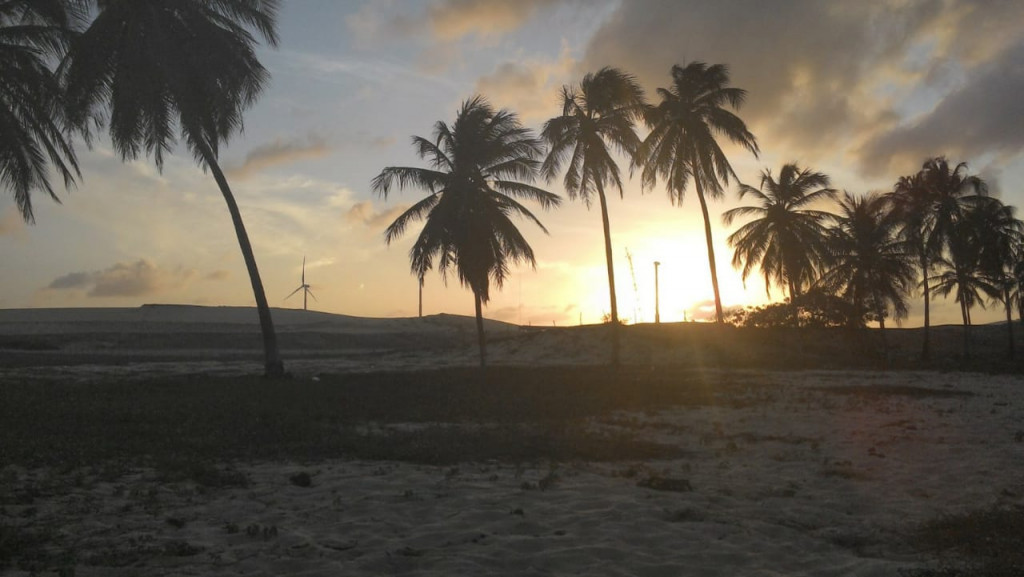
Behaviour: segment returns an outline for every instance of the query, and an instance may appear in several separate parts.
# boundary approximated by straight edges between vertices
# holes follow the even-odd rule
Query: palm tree
[[[50,166],[62,178],[66,187],[70,187],[80,175],[62,103],[62,91],[56,76],[48,64],[62,56],[82,16],[82,7],[73,2],[16,0],[0,0],[0,185],[10,191],[25,222],[34,223],[32,194],[37,191],[44,192],[54,200],[60,202],[49,180]]]
[[[694,61],[685,66],[674,65],[671,70],[673,82],[670,87],[657,89],[662,101],[648,112],[646,121],[651,131],[635,153],[634,166],[642,167],[642,181],[645,189],[653,188],[659,176],[664,179],[671,203],[681,205],[687,188],[692,177],[702,212],[717,321],[723,324],[724,318],[717,276],[710,219],[706,198],[718,199],[724,195],[722,184],[736,175],[715,137],[721,135],[752,152],[756,157],[759,151],[755,138],[741,119],[725,108],[740,109],[746,95],[746,90],[729,86],[728,68],[723,64],[710,65]]]
[[[443,278],[453,268],[461,284],[473,290],[481,367],[487,366],[482,308],[489,300],[490,281],[500,288],[508,275],[512,264],[523,261],[535,267],[534,252],[509,217],[520,216],[532,221],[547,233],[540,221],[516,199],[532,199],[546,209],[560,204],[559,196],[530,185],[539,172],[542,142],[521,125],[516,114],[507,110],[496,111],[479,95],[463,103],[453,126],[439,120],[434,126],[433,141],[414,135],[412,142],[420,157],[428,160],[431,168],[387,167],[372,180],[372,189],[386,199],[393,186],[424,189],[429,195],[401,214],[386,230],[385,239],[388,244],[402,236],[410,223],[423,219],[424,225],[410,252],[412,273],[421,279],[436,263]]]
[[[827,254],[828,229],[825,224],[835,217],[829,212],[807,208],[817,201],[835,198],[836,190],[829,188],[830,180],[828,176],[790,163],[783,166],[777,182],[769,169],[763,171],[759,190],[741,183],[739,190],[741,199],[748,194],[755,197],[760,206],[747,206],[731,209],[723,214],[724,224],[728,226],[738,217],[756,216],[727,238],[729,245],[735,249],[732,263],[735,268],[741,268],[744,282],[755,266],[759,266],[764,276],[766,292],[769,297],[771,284],[787,288],[792,303],[816,279]]]
[[[1012,319],[1013,297],[1018,287],[1014,268],[1021,257],[1021,248],[1024,243],[1024,223],[1015,217],[1015,208],[991,197],[976,197],[969,205],[965,216],[971,223],[970,227],[976,236],[975,241],[978,245],[979,264],[989,297],[1002,302],[1006,313],[1008,338],[1007,357],[1012,360],[1015,355],[1015,346]]]
[[[564,179],[564,186],[571,200],[580,198],[589,209],[595,194],[600,204],[609,288],[610,320],[613,331],[613,363],[618,364],[618,314],[609,219],[605,188],[615,186],[623,196],[623,189],[619,168],[612,155],[612,150],[632,156],[641,142],[635,132],[635,121],[642,118],[644,103],[643,92],[634,77],[614,68],[605,67],[595,73],[586,74],[579,86],[563,86],[561,94],[562,115],[546,121],[541,136],[551,147],[541,169],[548,181],[555,177],[568,160],[568,166]]]
[[[915,253],[921,280],[923,298],[923,338],[921,358],[926,361],[930,358],[930,302],[931,298],[929,282],[932,264],[937,257],[934,246],[928,239],[934,222],[933,211],[935,207],[934,196],[931,189],[925,185],[923,171],[913,175],[900,177],[894,187],[893,191],[887,194],[893,209],[894,216],[901,223],[900,234]]]
[[[945,157],[940,156],[925,160],[920,173],[921,182],[927,191],[931,204],[926,217],[931,220],[926,230],[927,253],[938,256],[936,262],[942,272],[931,278],[942,283],[934,289],[945,297],[956,288],[958,302],[964,322],[964,357],[970,358],[970,310],[976,305],[984,306],[980,294],[989,288],[979,273],[978,246],[963,236],[969,230],[964,224],[964,211],[966,205],[988,194],[987,184],[979,177],[967,174],[968,165],[964,161],[952,167]]]
[[[71,118],[85,128],[90,117],[106,112],[112,144],[124,161],[138,158],[141,154],[152,155],[157,167],[162,170],[164,154],[172,149],[179,133],[200,166],[211,171],[227,204],[251,282],[259,314],[265,354],[265,369],[268,376],[284,375],[270,311],[251,246],[239,209],[218,161],[218,147],[243,126],[243,112],[255,102],[270,75],[255,56],[256,33],[272,46],[277,46],[276,22],[279,0],[96,0],[97,15],[87,30],[72,42],[64,68]]]
[[[899,322],[908,315],[907,298],[913,287],[915,273],[912,250],[899,234],[901,223],[894,217],[889,200],[886,196],[871,193],[857,198],[845,191],[839,203],[839,215],[830,242],[830,266],[820,281],[823,286],[840,295],[858,311],[866,312],[879,322],[883,340],[886,344],[885,317],[890,316]]]

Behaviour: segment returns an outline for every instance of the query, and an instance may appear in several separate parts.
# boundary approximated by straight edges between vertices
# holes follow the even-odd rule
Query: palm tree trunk
[[[970,323],[968,315],[968,309],[964,301],[961,300],[960,304],[961,308],[963,323],[963,353],[965,361],[970,359],[970,339],[969,337]]]
[[[928,282],[929,263],[926,253],[922,252],[921,257],[921,266],[923,273],[923,278],[922,282],[924,297],[924,323],[922,353],[921,358],[925,361],[930,360],[930,292]]]
[[[600,203],[605,248],[611,312],[612,352],[611,364],[617,366],[620,361],[620,335],[613,263],[613,254],[610,236],[610,227],[606,197],[600,179],[595,179]]]
[[[881,336],[883,353],[884,365],[887,369],[889,366],[889,350],[886,330],[884,318],[884,309],[879,309],[876,313],[878,316],[879,327]]]
[[[478,343],[481,369],[486,368],[486,345],[483,320],[482,311],[482,302],[479,294],[474,291],[475,307],[476,321],[476,325],[478,336]]]
[[[1015,352],[1014,329],[1012,322],[1012,306],[1009,288],[1004,288],[1004,299],[1006,314],[1008,341],[1008,359],[1013,360],[1015,357]]]
[[[724,324],[724,317],[718,281],[711,226],[707,203],[705,198],[702,184],[699,178],[694,176],[695,187],[699,201],[703,217],[708,257],[716,311],[716,321],[720,324]]]
[[[221,191],[229,210],[243,257],[247,268],[257,306],[263,342],[265,358],[265,375],[269,377],[280,377],[285,375],[284,365],[280,357],[275,331],[269,307],[255,258],[239,209],[224,175],[209,144],[204,141],[196,143],[204,161],[213,175]]]

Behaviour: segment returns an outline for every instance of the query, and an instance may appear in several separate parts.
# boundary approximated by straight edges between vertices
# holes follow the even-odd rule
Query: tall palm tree
[[[707,198],[718,199],[724,195],[723,185],[736,175],[715,137],[724,136],[757,156],[759,151],[756,140],[743,121],[727,108],[739,109],[746,98],[746,90],[729,86],[728,68],[723,64],[709,65],[694,61],[684,66],[674,65],[671,70],[673,82],[669,88],[657,88],[662,102],[649,110],[646,120],[651,132],[639,147],[634,158],[634,166],[642,167],[642,181],[645,189],[653,188],[659,176],[664,179],[671,203],[681,205],[687,188],[692,178],[703,216],[708,257],[718,323],[724,322],[724,318],[718,282]]]
[[[830,266],[821,279],[822,285],[840,295],[858,311],[866,312],[878,322],[886,343],[885,318],[890,316],[899,322],[908,315],[907,299],[913,287],[915,276],[912,250],[899,234],[900,222],[893,216],[889,199],[884,195],[872,194],[856,197],[845,191],[839,203],[839,213],[830,243]]]
[[[989,287],[979,273],[978,246],[963,236],[969,230],[964,223],[964,207],[978,197],[988,196],[987,184],[980,178],[967,173],[968,165],[964,161],[952,166],[945,157],[940,156],[925,160],[920,173],[921,181],[931,199],[931,206],[927,216],[931,221],[927,231],[927,252],[938,256],[936,262],[942,272],[932,278],[940,282],[942,286],[936,286],[936,291],[947,297],[955,288],[964,323],[964,357],[970,358],[970,311],[976,305],[985,306],[980,295]]]
[[[66,187],[70,187],[80,174],[68,129],[60,84],[50,65],[62,57],[73,34],[83,16],[83,7],[75,2],[27,0],[0,0],[0,187],[10,190],[25,222],[34,223],[32,193],[39,191],[60,202],[49,180],[50,166],[62,178]]]
[[[776,182],[769,168],[763,171],[759,190],[743,183],[739,187],[740,198],[751,194],[758,202],[760,206],[747,206],[731,209],[723,214],[724,225],[731,225],[736,218],[750,216],[757,217],[742,226],[726,239],[734,251],[732,263],[735,268],[741,268],[744,282],[756,265],[764,275],[766,292],[769,297],[771,284],[788,289],[791,302],[813,283],[819,273],[827,255],[829,233],[826,226],[834,217],[832,213],[807,207],[819,201],[835,199],[836,189],[829,188],[830,180],[827,175],[791,163],[783,166]]]
[[[568,165],[563,183],[570,199],[581,199],[589,209],[594,196],[598,198],[601,213],[609,290],[610,318],[613,334],[613,363],[618,364],[618,328],[619,322],[607,201],[605,193],[606,188],[615,187],[623,196],[623,188],[619,168],[612,155],[614,151],[632,156],[641,142],[635,131],[635,122],[641,119],[645,105],[643,92],[633,76],[614,68],[605,67],[594,73],[587,74],[578,86],[563,86],[561,94],[562,114],[545,122],[541,136],[551,147],[541,169],[547,180],[554,179],[568,160]]]
[[[988,296],[1002,303],[1006,314],[1007,330],[1007,357],[1012,360],[1015,355],[1014,333],[1012,321],[1013,297],[1018,288],[1014,268],[1021,258],[1021,248],[1024,243],[1024,223],[1015,217],[1015,208],[991,197],[977,197],[968,206],[965,217],[971,223],[970,228],[976,236],[981,273]]]
[[[276,20],[279,0],[96,0],[97,15],[87,30],[73,41],[63,68],[72,119],[84,127],[91,116],[106,113],[112,145],[125,161],[151,154],[157,167],[162,170],[164,154],[171,150],[179,134],[201,167],[210,170],[226,202],[249,275],[258,310],[264,346],[266,375],[284,375],[271,315],[253,252],[238,206],[218,162],[219,145],[242,127],[244,111],[254,103],[270,76],[255,55],[256,34],[273,47],[277,45]]]
[[[489,300],[490,281],[500,288],[508,276],[512,263],[523,262],[535,265],[534,252],[510,218],[520,216],[532,221],[547,233],[540,221],[516,199],[534,200],[547,210],[561,203],[558,196],[531,185],[539,171],[542,142],[521,125],[516,114],[504,109],[496,111],[479,95],[463,103],[453,126],[440,121],[435,124],[432,141],[415,135],[412,142],[419,156],[428,161],[430,168],[386,167],[372,182],[372,189],[385,198],[396,185],[400,190],[409,187],[423,189],[429,194],[400,215],[386,230],[385,239],[388,244],[401,236],[413,221],[424,220],[424,226],[410,252],[412,273],[421,279],[436,263],[443,278],[453,268],[461,284],[473,291],[481,368],[487,366],[482,308]]]
[[[921,358],[926,361],[930,358],[930,302],[931,298],[929,282],[932,264],[937,257],[935,247],[928,239],[934,223],[935,196],[924,181],[924,172],[919,172],[913,175],[900,177],[894,187],[893,191],[887,194],[893,209],[894,216],[901,222],[900,234],[915,253],[917,266],[920,274],[923,297],[923,338]]]

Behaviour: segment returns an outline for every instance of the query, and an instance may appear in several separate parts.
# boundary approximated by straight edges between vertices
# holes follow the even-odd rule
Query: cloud
[[[964,158],[975,158],[991,152],[1013,156],[1024,149],[1024,134],[1018,120],[1024,117],[1024,41],[986,65],[972,72],[958,88],[947,95],[936,107],[913,122],[900,125],[866,143],[862,150],[861,160],[866,170],[881,171],[896,166],[905,171],[918,165],[925,157],[947,155],[953,160]]]
[[[358,223],[373,228],[385,227],[389,225],[401,214],[410,207],[406,205],[397,205],[378,212],[374,207],[372,201],[362,201],[353,205],[346,215],[346,220],[351,223]]]
[[[558,0],[519,0],[513,3],[506,0],[442,0],[428,6],[427,16],[433,36],[442,41],[455,41],[471,35],[481,38],[490,38],[499,37],[517,29],[533,16],[538,10],[556,4]]]
[[[1020,150],[1019,136],[1010,135],[1013,116],[1003,116],[1003,125],[995,129],[994,112],[975,109],[965,118],[970,106],[992,105],[1004,113],[1014,110],[1006,100],[1021,92],[1019,81],[995,78],[997,66],[1019,66],[1020,52],[1006,53],[1021,39],[1020,24],[1024,19],[1024,2],[957,0],[886,0],[875,2],[849,2],[845,0],[793,0],[785,2],[750,0],[698,1],[626,0],[590,40],[578,72],[591,71],[609,64],[635,73],[649,92],[668,85],[670,66],[695,61],[728,64],[732,85],[748,90],[748,98],[740,113],[766,151],[782,148],[789,157],[796,149],[802,161],[857,154],[862,146],[868,162],[903,143],[918,143],[931,136],[964,135],[971,153]],[[905,120],[924,110],[943,111],[946,116],[931,115],[908,133]],[[999,83],[962,89],[964,78]],[[981,98],[984,90],[998,90],[1001,94]],[[981,72],[996,61],[992,76]]]
[[[292,163],[298,161],[322,157],[331,150],[320,137],[308,136],[305,141],[277,139],[272,142],[258,146],[250,151],[241,165],[229,168],[225,170],[228,176],[237,179],[244,179],[255,173],[267,168]]]
[[[560,112],[558,93],[561,86],[571,81],[570,77],[575,61],[571,56],[567,47],[563,45],[562,53],[557,61],[508,61],[501,64],[491,73],[478,79],[475,91],[489,99],[493,104],[514,110],[526,121],[546,120]]]
[[[197,271],[179,267],[172,270],[161,269],[146,259],[141,259],[133,263],[117,263],[105,270],[93,272],[73,272],[54,279],[46,288],[50,290],[86,290],[86,296],[99,298],[114,297],[136,297],[153,295],[167,290],[181,287],[193,279]]]
[[[231,272],[227,270],[220,269],[211,272],[204,276],[204,280],[217,282],[226,280],[231,277]]]

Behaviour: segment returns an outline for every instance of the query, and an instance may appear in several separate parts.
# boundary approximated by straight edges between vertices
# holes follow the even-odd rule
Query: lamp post
[[[654,261],[655,285],[655,322],[656,324],[660,323],[660,313],[659,290],[659,275],[658,275],[660,263],[659,261]]]

